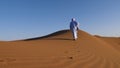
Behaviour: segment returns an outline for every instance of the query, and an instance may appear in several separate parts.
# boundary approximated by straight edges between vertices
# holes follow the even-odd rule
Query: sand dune
[[[101,39],[105,41],[111,45],[111,46],[115,48],[119,51],[120,51],[120,38],[118,37],[98,37]]]
[[[71,32],[68,30],[62,30],[46,36],[42,37],[27,39],[18,41],[8,42],[0,42],[0,68],[120,68],[120,38],[115,38],[99,37],[93,36],[81,30],[77,33],[79,33],[79,38],[77,41],[73,41],[72,38]]]

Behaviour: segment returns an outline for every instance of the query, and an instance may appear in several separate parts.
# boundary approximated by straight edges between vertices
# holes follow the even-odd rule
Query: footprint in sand
[[[68,59],[73,59],[73,57],[68,57]]]
[[[16,61],[16,59],[10,58],[6,58],[4,59],[8,62],[12,62]]]
[[[120,45],[120,43],[117,44]]]
[[[66,51],[63,53],[67,54],[70,52]]]
[[[2,58],[4,59],[0,59],[0,63],[8,63],[16,61],[16,59],[8,58]]]
[[[0,63],[3,62],[5,61],[2,59],[0,59]]]

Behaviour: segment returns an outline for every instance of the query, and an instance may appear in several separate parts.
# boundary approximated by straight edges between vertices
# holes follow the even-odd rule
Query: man
[[[75,18],[72,18],[70,24],[70,29],[72,33],[74,39],[72,40],[77,40],[78,36],[77,38],[77,32],[79,29],[79,24],[80,23],[76,22]]]

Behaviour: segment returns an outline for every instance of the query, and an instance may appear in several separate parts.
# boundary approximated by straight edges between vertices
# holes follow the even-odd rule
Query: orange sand
[[[93,36],[81,30],[77,33],[79,33],[79,38],[77,41],[73,41],[72,38],[71,32],[68,30],[63,30],[49,35],[47,36],[36,38],[22,40],[18,41],[6,42],[0,42],[0,68],[120,68],[120,38],[108,37],[99,37]]]

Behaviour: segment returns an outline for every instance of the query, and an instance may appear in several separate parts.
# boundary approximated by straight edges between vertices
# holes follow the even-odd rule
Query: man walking
[[[79,29],[79,24],[80,23],[76,22],[75,18],[72,18],[70,24],[70,29],[72,33],[74,39],[72,40],[77,40],[78,36],[77,38],[77,32]]]

